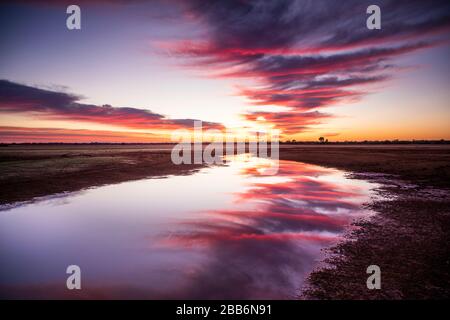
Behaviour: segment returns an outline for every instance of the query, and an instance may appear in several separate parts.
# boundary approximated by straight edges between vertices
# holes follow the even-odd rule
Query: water
[[[269,162],[244,155],[233,158],[227,165],[205,168],[191,175],[139,180],[90,189],[58,197],[44,199],[1,211],[0,216],[0,296],[28,298],[169,298],[212,299],[226,298],[241,299],[292,299],[298,295],[305,278],[324,256],[321,250],[337,242],[353,220],[371,214],[361,206],[372,195],[375,185],[361,180],[347,179],[344,172],[296,162],[281,161],[277,176],[268,176],[263,173]],[[70,265],[80,265],[82,276],[82,290],[66,290],[66,268]]]

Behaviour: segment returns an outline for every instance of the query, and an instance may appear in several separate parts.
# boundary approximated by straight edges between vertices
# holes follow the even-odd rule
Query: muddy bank
[[[401,194],[391,189],[389,195],[396,195],[396,200],[376,201],[368,205],[373,210],[379,214],[369,221],[363,221],[356,223],[360,228],[349,235],[347,240],[330,249],[326,268],[317,270],[310,275],[309,286],[303,293],[303,298],[312,299],[442,299],[450,297],[450,252],[449,248],[450,238],[450,203],[448,195],[444,198],[439,198],[424,196],[420,190]],[[375,264],[381,268],[381,290],[368,290],[366,286],[366,267]]]
[[[300,146],[282,146],[280,150],[280,159],[305,162],[339,169],[359,173],[372,173],[389,174],[409,182],[423,186],[431,186],[450,189],[450,145],[350,145],[346,146],[332,145],[325,146],[317,145]]]
[[[163,145],[142,146],[138,145],[112,146],[67,145],[51,146],[39,145],[41,146],[13,146],[0,149],[0,205],[20,201],[27,201],[36,197],[45,196],[58,193],[76,191],[86,188],[157,176],[189,174],[203,166],[201,165],[176,165],[172,163],[170,155],[171,146]]]
[[[347,239],[336,246],[327,250],[326,266],[311,273],[307,285],[301,294],[301,299],[444,299],[450,297],[450,220],[450,197],[449,189],[450,155],[447,147],[421,147],[401,147],[397,149],[390,147],[354,147],[350,149],[340,147],[328,148],[297,148],[281,152],[281,158],[307,162],[333,167],[354,172],[349,176],[366,179],[382,184],[380,192],[387,200],[375,200],[366,206],[378,213],[372,219],[355,223],[359,228],[348,235]],[[366,286],[366,267],[373,264],[378,265],[381,269],[381,290],[368,290]]]

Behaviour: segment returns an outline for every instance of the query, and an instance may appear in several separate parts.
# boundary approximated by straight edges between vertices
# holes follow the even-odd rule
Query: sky
[[[80,0],[74,2],[81,8],[81,30],[68,30],[66,25],[68,1],[22,1],[0,3],[0,142],[149,142],[170,141],[171,134],[178,129],[192,130],[195,120],[202,120],[204,129],[226,130],[232,128],[243,128],[247,130],[279,129],[283,140],[290,139],[315,141],[322,135],[331,141],[405,139],[450,139],[450,95],[449,91],[450,75],[450,4],[446,1],[366,1],[362,0],[328,1],[279,0],[275,1],[249,0],[206,1]],[[367,7],[375,3],[381,8],[381,30],[370,30],[366,27]]]

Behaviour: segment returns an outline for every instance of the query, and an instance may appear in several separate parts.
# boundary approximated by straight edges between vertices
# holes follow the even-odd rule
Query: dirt
[[[164,146],[155,146],[147,147],[138,145],[134,146],[127,145],[122,147],[112,146],[78,146],[74,145],[52,146],[15,146],[0,149],[0,205],[22,201],[28,201],[34,198],[58,193],[75,191],[86,188],[158,176],[165,176],[173,174],[190,174],[203,166],[201,165],[177,165],[173,164],[170,157],[171,147]]]
[[[382,197],[374,200],[365,206],[378,213],[368,220],[355,222],[356,228],[341,242],[334,247],[326,250],[325,266],[319,267],[310,274],[307,284],[299,295],[302,299],[448,299],[450,295],[450,175],[450,149],[445,146],[367,146],[335,147],[318,146],[289,148],[281,152],[281,159],[301,161],[341,169],[350,172],[349,177],[364,179],[379,183],[382,187],[378,191]],[[366,272],[368,265],[378,265],[381,271],[381,289],[367,289],[366,281],[369,276]]]

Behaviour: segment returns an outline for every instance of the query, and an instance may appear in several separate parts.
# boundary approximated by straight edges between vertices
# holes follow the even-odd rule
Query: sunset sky
[[[50,1],[18,1],[0,5],[0,142],[148,142],[169,141],[173,129],[192,129],[194,120],[203,120],[205,129],[246,128],[276,128],[281,130],[282,139],[316,140],[323,135],[331,141],[402,139],[450,139],[450,16],[450,1],[282,1],[180,1],[138,1],[104,0]],[[66,25],[66,7],[74,3],[81,7],[81,30],[67,30]],[[381,30],[368,30],[366,8],[373,3],[381,7]]]

